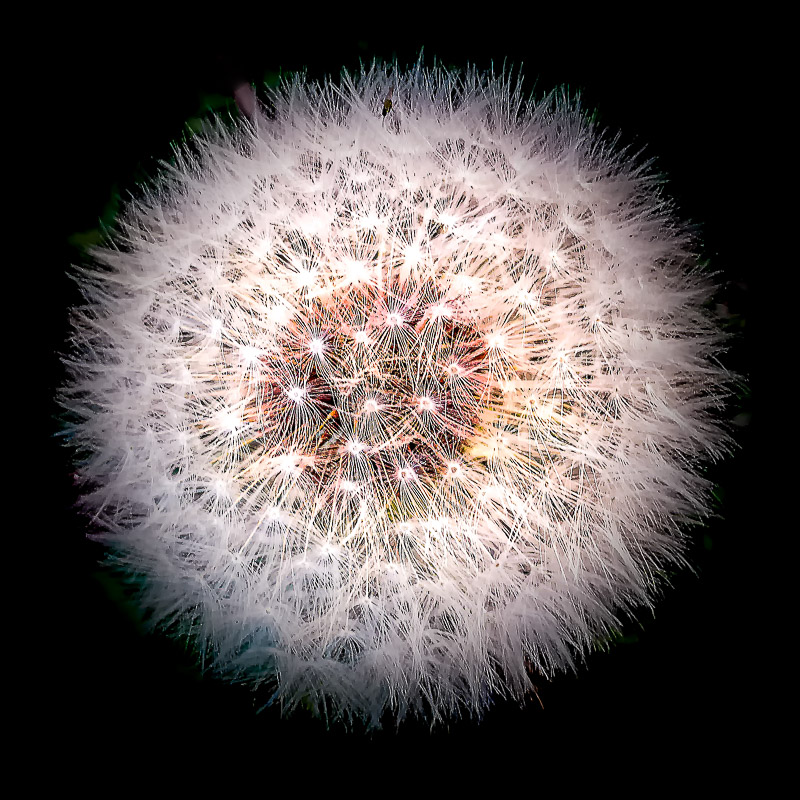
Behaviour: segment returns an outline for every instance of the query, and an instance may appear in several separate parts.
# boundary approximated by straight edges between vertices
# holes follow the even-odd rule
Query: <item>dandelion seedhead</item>
[[[127,208],[114,234],[76,274],[87,303],[74,311],[68,379],[59,400],[70,413],[86,503],[116,566],[135,578],[154,623],[195,642],[207,665],[230,679],[268,685],[285,709],[301,704],[373,725],[413,712],[434,721],[462,713],[480,715],[495,695],[520,698],[531,688],[531,672],[548,675],[565,668],[617,625],[619,615],[652,603],[665,565],[680,562],[687,526],[709,514],[708,487],[700,468],[730,446],[717,417],[730,378],[715,360],[725,340],[703,307],[715,289],[699,264],[692,233],[676,217],[653,170],[595,129],[575,101],[558,94],[526,103],[511,76],[417,66],[407,71],[376,65],[336,84],[287,81],[246,120],[211,123]]]

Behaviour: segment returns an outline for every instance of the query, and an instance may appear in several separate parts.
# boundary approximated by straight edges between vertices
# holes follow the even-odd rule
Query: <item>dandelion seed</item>
[[[493,334],[486,338],[488,347],[494,349],[499,350],[504,348],[506,343],[505,337],[501,334]]]
[[[404,467],[399,469],[397,474],[400,481],[407,482],[411,480],[415,477],[415,473],[413,469],[414,468]]]
[[[300,387],[292,387],[287,393],[288,398],[295,403],[301,403],[306,395],[306,391]]]
[[[357,457],[361,455],[365,451],[365,447],[364,443],[356,440],[349,440],[346,444],[346,449],[349,454]]]
[[[403,317],[398,313],[393,312],[387,315],[386,322],[387,326],[392,327],[397,327],[401,326],[404,322]]]

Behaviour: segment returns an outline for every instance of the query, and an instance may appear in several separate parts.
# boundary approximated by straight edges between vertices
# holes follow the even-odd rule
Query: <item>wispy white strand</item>
[[[710,513],[703,463],[723,456],[731,445],[718,420],[731,378],[716,361],[725,339],[702,308],[714,285],[698,268],[694,244],[649,167],[592,127],[575,101],[558,94],[527,104],[512,76],[428,69],[419,64],[407,71],[377,65],[338,84],[287,83],[269,96],[272,111],[228,128],[214,121],[129,205],[112,240],[75,274],[87,300],[75,313],[68,383],[61,392],[86,489],[85,502],[119,566],[141,579],[141,601],[157,624],[195,638],[207,664],[227,676],[270,686],[285,709],[300,704],[377,725],[385,714],[425,713],[432,721],[465,712],[480,715],[494,695],[523,696],[533,671],[549,675],[572,664],[626,612],[653,601],[665,565],[680,562],[686,526]]]

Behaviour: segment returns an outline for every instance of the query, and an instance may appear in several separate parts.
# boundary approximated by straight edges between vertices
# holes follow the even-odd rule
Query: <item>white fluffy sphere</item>
[[[652,601],[666,564],[680,562],[686,527],[708,513],[708,487],[700,468],[729,446],[716,416],[729,378],[715,360],[724,340],[702,307],[714,289],[698,266],[693,239],[662,195],[658,176],[594,129],[575,102],[556,95],[528,104],[509,77],[417,67],[407,71],[376,66],[339,84],[286,83],[250,121],[210,125],[126,210],[112,238],[77,275],[87,302],[74,312],[69,376],[60,401],[71,413],[85,495],[116,565],[140,579],[141,601],[156,623],[196,642],[207,664],[225,676],[271,686],[285,709],[300,703],[377,725],[385,714],[421,713],[433,721],[465,711],[479,715],[494,695],[521,697],[530,687],[530,674],[562,670],[616,624],[618,616]]]

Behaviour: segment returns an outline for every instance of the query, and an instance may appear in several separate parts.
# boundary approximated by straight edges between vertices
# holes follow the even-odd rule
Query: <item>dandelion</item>
[[[432,723],[461,714],[481,715],[496,695],[521,698],[532,689],[531,672],[547,676],[571,666],[625,615],[654,602],[663,568],[681,562],[688,525],[709,513],[709,488],[700,467],[726,453],[730,443],[718,419],[731,378],[716,361],[725,340],[703,308],[715,287],[698,266],[694,242],[647,165],[620,151],[583,115],[576,101],[555,94],[527,103],[508,74],[457,73],[418,64],[407,71],[376,65],[335,85],[288,81],[270,95],[270,112],[258,108],[231,127],[215,120],[126,210],[112,239],[76,274],[87,303],[74,311],[69,380],[61,390],[85,495],[113,564],[140,579],[140,600],[155,624],[192,639],[206,664],[229,679],[267,685],[285,710],[301,705],[376,726],[388,716],[425,715]]]

